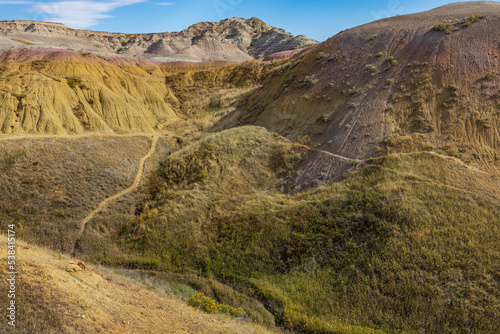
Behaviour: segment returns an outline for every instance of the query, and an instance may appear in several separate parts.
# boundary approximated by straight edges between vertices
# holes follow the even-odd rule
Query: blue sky
[[[176,0],[106,0],[102,1],[92,0],[46,0],[42,1],[16,0],[0,1],[0,20],[13,20],[18,19],[61,22],[73,28],[114,32],[135,33],[179,31],[199,21],[219,21],[225,18],[236,16],[248,18],[257,17],[274,26],[282,28],[294,34],[305,34],[312,38],[322,41],[345,29],[386,17],[418,12],[428,10],[455,1],[427,0],[388,0],[378,1],[356,0],[346,1],[308,0]]]

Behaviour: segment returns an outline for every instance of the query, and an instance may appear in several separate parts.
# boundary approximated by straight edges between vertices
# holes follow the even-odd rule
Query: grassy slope
[[[149,282],[142,280],[138,277],[132,279],[120,274],[97,267],[87,267],[83,270],[76,262],[58,252],[52,252],[17,241],[17,265],[19,270],[16,301],[17,309],[17,325],[15,329],[9,328],[6,321],[0,322],[0,332],[5,333],[172,333],[255,333],[271,333],[262,327],[236,321],[221,315],[210,315],[193,309],[184,303],[178,294],[186,290],[181,286],[164,284],[157,289]],[[0,245],[6,250],[7,240],[6,236],[0,236]],[[8,291],[7,281],[3,280],[0,284],[2,291]],[[3,294],[0,298],[2,305],[7,305],[7,294]],[[2,252],[0,260],[7,262],[6,252]]]
[[[393,46],[394,33],[373,35],[371,26],[345,32],[314,50],[266,75],[273,65],[260,66],[253,62],[234,67],[191,72],[155,68],[155,75],[178,73],[167,78],[169,103],[188,120],[164,126],[180,135],[204,131],[233,108],[228,106],[262,83],[264,87],[243,100],[245,115],[229,114],[222,125],[233,126],[237,122],[259,124],[294,139],[306,135],[323,149],[346,155],[357,151],[357,158],[367,158],[376,153],[391,153],[349,173],[341,183],[286,197],[291,176],[307,149],[257,127],[241,127],[195,139],[168,156],[149,181],[143,195],[131,195],[92,222],[80,248],[89,260],[141,270],[155,277],[188,284],[233,306],[243,306],[254,321],[270,326],[274,323],[297,331],[319,333],[387,331],[392,332],[500,332],[499,313],[499,177],[474,170],[453,156],[497,172],[498,79],[479,79],[496,68],[476,54],[478,67],[464,77],[459,69],[468,66],[467,57],[457,57],[457,70],[446,72],[454,48],[447,46],[438,58],[446,60],[445,64],[428,58],[426,43],[464,45],[468,50],[482,50],[469,35],[480,34],[495,22],[493,12],[486,20],[448,35],[431,30],[434,21],[418,23],[422,34],[432,37],[419,44],[420,56],[413,60],[414,47]],[[5,93],[12,105],[17,105],[10,86]],[[397,34],[413,33],[415,27],[405,25]],[[118,90],[124,89],[117,75],[111,86]],[[387,66],[392,54],[399,62]],[[392,127],[400,131],[387,138]],[[341,142],[343,150],[332,150]],[[448,11],[438,18],[448,19]],[[363,52],[359,58],[352,52]]]
[[[500,328],[498,309],[499,269],[498,210],[499,206],[498,177],[474,170],[455,159],[428,152],[393,154],[353,171],[340,183],[303,194],[284,197],[266,176],[266,169],[253,165],[252,157],[262,161],[262,152],[270,148],[273,153],[289,146],[282,138],[279,146],[259,145],[259,138],[271,136],[257,128],[240,128],[217,134],[187,146],[167,159],[155,180],[165,191],[157,192],[141,216],[123,227],[116,236],[123,249],[149,259],[156,269],[215,278],[260,301],[274,314],[278,325],[316,333],[361,332],[374,328],[384,330],[458,332],[464,329],[494,332]],[[198,179],[201,171],[207,171],[206,176]]]
[[[150,139],[146,137],[95,137],[63,139],[50,138],[5,140],[0,142],[0,190],[0,219],[6,223],[16,223],[19,232],[25,240],[68,252],[72,249],[81,221],[89,211],[96,206],[105,198],[128,187],[132,182],[137,171],[139,159],[149,150]],[[0,228],[5,231],[4,225]]]

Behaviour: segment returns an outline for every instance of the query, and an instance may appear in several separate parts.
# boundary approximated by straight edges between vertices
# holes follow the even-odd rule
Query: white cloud
[[[156,5],[165,6],[175,5],[173,4],[175,3],[167,3],[164,2],[160,3],[156,3]]]
[[[12,4],[25,5],[32,5],[31,10],[39,14],[48,16],[45,21],[62,23],[72,28],[80,29],[89,27],[98,24],[100,20],[113,17],[107,14],[117,8],[147,1],[149,0],[133,0],[111,1],[75,0],[44,2],[22,1],[0,1],[0,5]]]

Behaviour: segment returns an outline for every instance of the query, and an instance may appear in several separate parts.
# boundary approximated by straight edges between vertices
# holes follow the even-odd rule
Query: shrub
[[[218,95],[212,96],[210,99],[209,108],[215,110],[219,110],[223,108],[224,106],[223,100],[221,95],[219,93]]]
[[[378,52],[376,55],[376,57],[383,57],[384,53],[382,52]]]
[[[433,30],[438,31],[442,31],[446,33],[446,34],[450,34],[452,30],[453,27],[451,23],[442,21],[442,22],[435,23],[433,27]]]
[[[397,64],[397,60],[393,57],[395,56],[391,56],[389,57],[385,60],[388,64],[392,65],[396,65]]]
[[[188,304],[196,309],[199,309],[205,312],[210,314],[223,313],[227,314],[234,318],[239,318],[243,316],[246,312],[240,307],[236,308],[225,304],[219,304],[213,299],[200,292],[196,292],[196,293],[188,299]]]
[[[495,79],[496,75],[496,73],[494,72],[488,72],[488,73],[484,75],[480,78],[481,80],[492,81]]]
[[[75,88],[78,85],[82,83],[82,80],[79,78],[72,76],[74,77],[67,77],[66,79],[68,84],[71,88]]]
[[[375,66],[371,64],[367,64],[365,67],[365,69],[371,72],[376,72],[377,70],[377,68]]]
[[[11,40],[27,45],[33,45],[35,44],[24,40],[18,39],[16,39],[12,38]]]
[[[482,19],[486,17],[486,15],[478,14],[475,15],[468,18],[467,19],[464,24],[467,27],[471,25],[473,23],[477,22]]]
[[[160,176],[165,184],[171,187],[174,186],[184,184],[188,185],[202,181],[208,176],[210,158],[214,153],[214,146],[211,144],[203,144],[197,151],[193,152],[184,158],[182,159],[169,159],[161,163],[160,168]]]
[[[369,42],[375,40],[376,38],[376,36],[370,36],[366,38],[365,41],[365,42]]]
[[[205,296],[203,293],[197,292],[194,295],[189,298],[188,303],[191,306],[195,308],[211,314],[219,313],[220,307],[220,305],[215,302],[212,298]]]
[[[324,52],[319,52],[317,55],[317,60],[322,60],[326,58],[327,56],[328,55]]]
[[[314,74],[310,76],[308,76],[300,81],[298,85],[298,87],[303,87],[307,85],[314,85],[318,83],[318,80]]]
[[[33,61],[32,61],[31,65],[34,69],[39,70],[43,69],[47,64],[48,62],[45,60],[35,60]]]
[[[244,316],[245,315],[245,311],[241,307],[235,308],[225,304],[221,304],[220,307],[219,312],[227,314],[234,318],[240,318]]]

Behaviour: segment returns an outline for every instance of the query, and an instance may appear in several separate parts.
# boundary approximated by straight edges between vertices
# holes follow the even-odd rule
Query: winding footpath
[[[85,217],[85,219],[81,222],[80,229],[78,236],[73,247],[72,256],[76,256],[76,250],[81,239],[85,231],[88,222],[94,218],[96,214],[103,210],[109,203],[129,193],[138,188],[143,174],[146,160],[155,152],[157,145],[159,137],[153,135],[150,149],[144,157],[142,157],[139,163],[139,168],[136,175],[135,179],[132,185],[116,194],[103,200],[98,206],[98,207]]]

